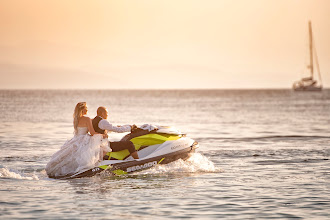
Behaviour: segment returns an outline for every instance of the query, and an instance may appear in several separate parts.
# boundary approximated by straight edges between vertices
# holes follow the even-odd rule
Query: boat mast
[[[316,65],[317,69],[320,82],[320,86],[322,87],[322,80],[321,76],[320,69],[318,61],[318,58],[316,50],[315,43],[313,44],[313,49],[315,56]]]
[[[313,80],[313,74],[314,70],[313,65],[313,41],[312,30],[311,21],[309,21],[309,41],[310,57],[310,65],[308,67],[310,68],[311,72],[311,77]]]

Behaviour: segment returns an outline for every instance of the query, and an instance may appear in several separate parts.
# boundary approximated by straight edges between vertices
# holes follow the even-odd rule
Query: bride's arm
[[[87,126],[89,131],[92,136],[95,134],[99,134],[96,132],[95,131],[92,124],[92,120],[89,118],[87,118]]]

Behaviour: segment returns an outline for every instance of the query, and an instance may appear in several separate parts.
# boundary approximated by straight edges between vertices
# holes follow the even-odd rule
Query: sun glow
[[[323,0],[311,1],[307,0],[293,1],[234,0],[208,1],[195,0],[169,1],[152,0],[130,1],[126,0],[118,1],[51,1],[37,0],[31,1],[4,0],[0,9],[0,71],[1,77],[0,88],[130,88],[260,88],[289,87],[304,67],[305,35],[308,19],[313,21],[321,69],[325,72],[330,72],[330,41],[330,13],[330,2]],[[324,79],[326,85],[330,83],[330,77],[325,74]]]

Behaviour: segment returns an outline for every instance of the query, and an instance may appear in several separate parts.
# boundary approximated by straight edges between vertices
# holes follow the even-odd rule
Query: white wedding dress
[[[58,177],[76,173],[85,170],[93,168],[102,160],[103,155],[103,151],[109,152],[108,140],[103,138],[103,135],[99,134],[92,136],[88,134],[88,127],[77,127],[77,133],[72,139],[67,141],[61,148],[61,149],[54,154],[46,166],[46,171],[49,177]]]

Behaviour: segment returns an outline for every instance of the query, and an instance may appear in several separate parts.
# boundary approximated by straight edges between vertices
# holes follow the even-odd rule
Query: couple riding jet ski
[[[198,146],[197,142],[190,138],[173,127],[161,126],[154,126],[149,124],[145,124],[139,128],[123,137],[120,141],[131,141],[134,145],[140,159],[133,159],[130,153],[127,149],[116,152],[108,152],[103,159],[96,167],[73,174],[55,178],[64,179],[68,179],[86,177],[90,177],[102,172],[108,172],[117,175],[121,175],[130,173],[153,167],[159,164],[166,164],[179,159],[185,160],[188,159]]]

